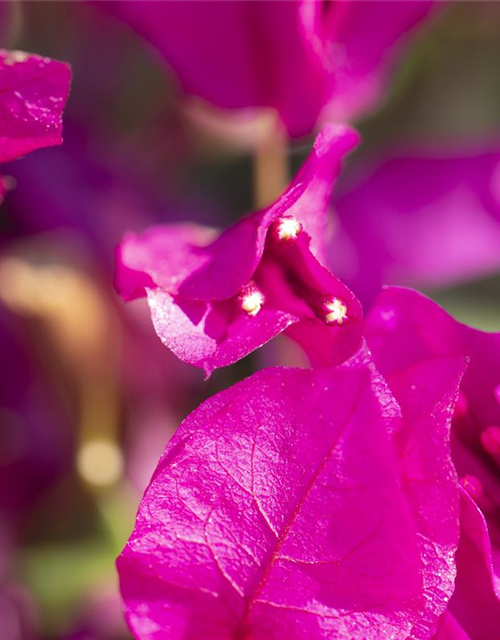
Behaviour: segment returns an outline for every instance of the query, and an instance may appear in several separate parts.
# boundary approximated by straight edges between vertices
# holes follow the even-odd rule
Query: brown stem
[[[257,209],[263,208],[271,204],[286,188],[289,178],[287,139],[286,134],[277,118],[272,118],[266,125],[262,137],[257,143],[254,153],[254,204]]]

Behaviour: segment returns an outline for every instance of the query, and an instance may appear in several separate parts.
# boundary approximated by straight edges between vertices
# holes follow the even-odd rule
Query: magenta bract
[[[499,588],[494,586],[500,575],[500,334],[482,332],[466,326],[456,321],[435,303],[415,291],[394,287],[387,289],[380,295],[367,319],[366,337],[376,362],[398,399],[400,382],[407,374],[407,370],[432,357],[467,357],[470,361],[462,382],[452,425],[452,447],[453,459],[465,490],[476,503],[478,508],[466,496],[462,502],[461,527],[462,531],[458,562],[457,590],[452,602],[453,615],[471,637],[488,637],[500,620]]]
[[[327,126],[320,132],[310,156],[286,192],[270,207],[241,220],[214,239],[214,232],[194,225],[168,225],[152,228],[140,235],[128,234],[117,250],[116,288],[125,300],[147,294],[156,331],[162,340],[181,360],[202,368],[209,374],[216,368],[228,365],[240,359],[289,327],[290,336],[304,346],[311,361],[317,365],[332,365],[348,359],[360,344],[362,328],[362,310],[359,302],[349,289],[320,264],[327,235],[329,198],[343,155],[353,147],[359,137],[354,131],[342,126]]]
[[[461,360],[441,360],[422,364],[408,379],[410,386],[403,417],[387,386],[365,354],[333,370],[266,369],[206,401],[184,421],[165,451],[141,504],[134,532],[118,561],[122,593],[129,625],[138,640],[248,640],[267,640],[332,638],[356,640],[431,638],[439,615],[443,612],[453,589],[455,551],[458,543],[458,490],[449,452],[448,429],[463,364]]]
[[[6,162],[40,148],[61,144],[62,140],[62,114],[69,92],[71,72],[67,64],[51,60],[47,58],[22,52],[0,50],[0,162]]]
[[[437,632],[432,640],[471,640],[470,636],[466,634],[454,617],[449,611],[446,611],[440,619]]]
[[[330,267],[349,284],[362,300],[372,302],[384,283],[432,287],[447,285],[493,272],[500,267],[500,192],[498,188],[500,153],[489,150],[462,153],[434,149],[392,157],[351,178],[351,183],[335,200],[335,210],[339,219],[339,229],[332,239]]]
[[[456,619],[472,640],[476,638],[495,638],[500,628],[500,589],[498,581],[498,576],[493,567],[492,549],[485,518],[473,500],[466,492],[462,490],[461,499],[460,522],[460,543],[456,558],[457,564],[457,575],[455,591],[450,603],[450,610]],[[498,538],[495,552],[498,560]]]
[[[171,67],[185,92],[227,109],[261,107],[275,108],[280,115],[290,135],[299,136],[312,132],[325,106],[331,119],[351,119],[371,108],[383,97],[389,74],[410,31],[424,21],[434,3],[430,0],[385,2],[375,1],[364,2],[348,1],[327,4],[313,0],[266,2],[231,0],[223,2],[192,2],[184,0],[164,2],[107,2],[107,9],[121,18],[142,35],[158,50]]]

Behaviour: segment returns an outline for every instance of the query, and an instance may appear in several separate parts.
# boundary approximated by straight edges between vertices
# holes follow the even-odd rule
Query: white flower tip
[[[239,299],[241,309],[249,315],[253,317],[257,315],[265,302],[265,298],[261,291],[253,282],[248,285],[246,285],[240,294]]]
[[[292,243],[296,240],[303,230],[303,225],[295,218],[291,216],[284,216],[277,219],[275,222],[273,231],[275,239],[280,242],[288,242]]]
[[[347,306],[340,298],[334,297],[326,298],[323,303],[323,316],[326,323],[340,325],[344,324],[348,320],[347,310]]]

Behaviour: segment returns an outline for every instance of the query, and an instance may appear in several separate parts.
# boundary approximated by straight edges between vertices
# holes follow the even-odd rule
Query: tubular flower
[[[329,125],[320,132],[310,156],[286,192],[270,207],[243,219],[215,238],[212,230],[193,225],[168,225],[151,228],[141,235],[128,234],[117,250],[116,287],[125,300],[147,295],[156,332],[162,340],[181,360],[202,368],[208,375],[215,369],[235,362],[287,329],[290,336],[303,346],[313,364],[326,366],[339,363],[351,356],[360,344],[362,328],[362,310],[359,302],[347,287],[322,266],[327,231],[329,198],[343,155],[357,143],[357,134],[349,128]]]

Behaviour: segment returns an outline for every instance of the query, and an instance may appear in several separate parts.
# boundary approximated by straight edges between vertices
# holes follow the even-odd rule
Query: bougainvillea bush
[[[495,3],[428,0],[225,0],[0,3],[0,143],[2,215],[0,234],[0,640],[500,640],[500,295],[500,154],[498,84],[500,9]]]

